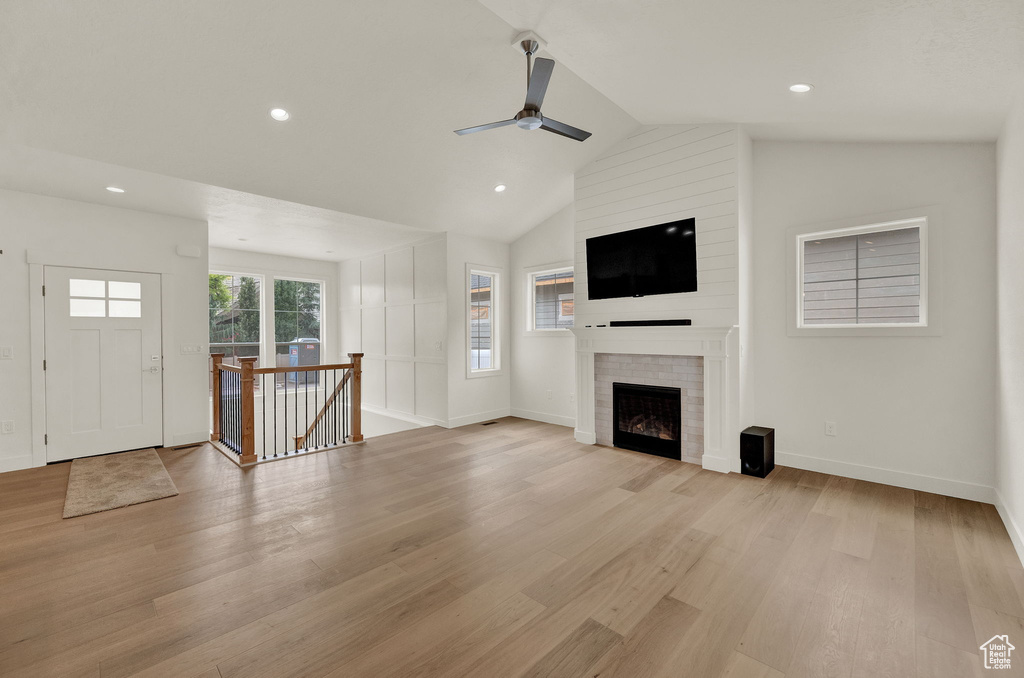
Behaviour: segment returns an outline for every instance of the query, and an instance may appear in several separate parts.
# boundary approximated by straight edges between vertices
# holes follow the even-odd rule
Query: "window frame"
[[[266,312],[267,300],[266,277],[262,274],[238,271],[232,271],[210,268],[207,275],[222,275],[253,278],[259,280],[260,293],[259,306],[260,319],[259,326],[259,339],[255,342],[227,343],[215,343],[208,340],[209,349],[212,354],[218,348],[230,346],[256,346],[258,350],[257,355],[259,365],[263,364],[266,349],[265,340],[268,330]],[[209,335],[209,325],[206,331]],[[208,304],[208,314],[210,309]]]
[[[502,325],[500,316],[501,312],[502,269],[497,267],[472,264],[467,263],[465,278],[465,354],[467,378],[476,378],[496,376],[503,374],[502,346],[501,338]],[[489,313],[491,324],[491,368],[472,368],[472,275],[484,275],[491,277],[491,304]]]
[[[536,287],[535,280],[538,276],[558,273],[569,272],[573,274],[573,295],[575,300],[576,287],[574,262],[568,261],[555,264],[549,264],[525,269],[526,278],[525,285],[526,303],[524,303],[526,315],[525,330],[524,334],[530,336],[564,336],[572,334],[570,328],[536,328]]]
[[[838,336],[937,336],[943,334],[942,315],[942,261],[941,236],[942,211],[937,205],[792,228],[787,230],[788,290],[787,335],[792,336]],[[816,238],[838,237],[888,231],[916,227],[920,229],[920,323],[803,324],[803,246],[805,241]]]

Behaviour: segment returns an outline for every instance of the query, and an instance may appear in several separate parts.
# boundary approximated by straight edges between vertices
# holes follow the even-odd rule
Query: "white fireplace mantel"
[[[576,338],[577,422],[574,436],[578,442],[596,444],[594,355],[598,353],[621,354],[697,356],[704,358],[704,449],[702,461],[703,468],[722,472],[739,471],[739,356],[738,327],[669,326],[665,327],[614,327],[572,328]]]

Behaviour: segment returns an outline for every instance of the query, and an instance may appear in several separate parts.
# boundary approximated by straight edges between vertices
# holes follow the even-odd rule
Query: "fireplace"
[[[613,446],[633,450],[678,460],[682,459],[682,394],[680,388],[621,383],[615,382],[613,386]]]

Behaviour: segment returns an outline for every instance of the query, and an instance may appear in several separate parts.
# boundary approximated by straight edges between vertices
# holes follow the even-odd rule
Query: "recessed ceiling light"
[[[808,93],[813,89],[813,85],[805,83],[797,83],[790,86],[789,89],[791,92],[798,93]]]
[[[246,241],[249,239],[245,238],[238,238],[239,241]]]
[[[494,191],[499,193],[505,191],[507,187],[503,184],[499,184],[494,187]]]
[[[272,118],[278,121],[286,121],[290,118],[290,114],[284,109],[280,108],[271,109],[270,114]]]
[[[113,186],[107,186],[106,190],[113,193],[125,193],[125,189]]]

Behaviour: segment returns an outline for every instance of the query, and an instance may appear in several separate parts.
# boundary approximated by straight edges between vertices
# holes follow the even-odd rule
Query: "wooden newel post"
[[[211,370],[212,382],[212,432],[210,437],[211,441],[217,441],[220,437],[220,365],[223,363],[224,353],[210,353],[212,364]]]
[[[241,372],[240,387],[241,409],[241,464],[255,463],[257,459],[255,451],[254,426],[255,409],[254,404],[254,363],[259,359],[256,357],[239,357]]]
[[[361,430],[361,360],[364,354],[362,353],[349,353],[350,360],[353,365],[352,372],[352,380],[351,417],[352,430],[350,438],[352,442],[359,442],[363,441],[363,436]]]

